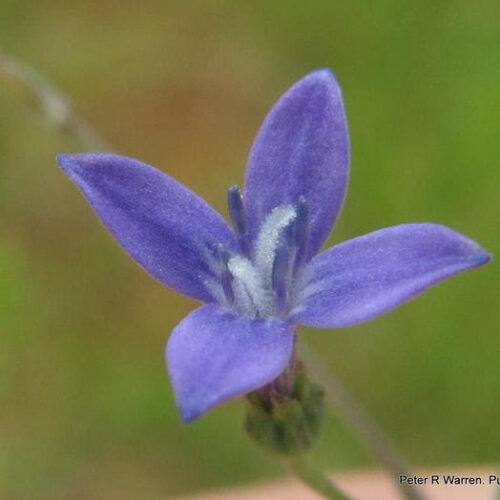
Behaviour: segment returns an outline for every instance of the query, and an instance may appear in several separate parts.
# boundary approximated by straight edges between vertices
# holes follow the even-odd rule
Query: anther
[[[285,312],[287,303],[287,277],[289,266],[289,258],[290,256],[288,247],[285,243],[278,246],[275,254],[272,271],[272,286],[276,293],[276,307],[278,314]]]
[[[222,265],[221,277],[221,281],[224,293],[226,297],[231,304],[234,300],[234,294],[232,286],[232,275],[229,269],[228,264],[230,257],[230,255],[227,249],[223,244],[218,244],[217,249],[218,257]]]
[[[228,205],[230,217],[232,221],[234,229],[243,251],[246,250],[245,246],[246,222],[245,209],[241,192],[238,186],[234,184],[228,191]]]
[[[297,203],[296,208],[296,215],[294,227],[294,235],[295,245],[298,247],[302,246],[305,242],[307,230],[308,214],[308,206],[306,200],[304,196],[300,196]]]
[[[304,196],[300,196],[295,209],[296,211],[296,216],[294,226],[294,242],[296,250],[294,265],[294,274],[302,264],[304,259],[307,241],[308,213],[308,207],[307,202]]]

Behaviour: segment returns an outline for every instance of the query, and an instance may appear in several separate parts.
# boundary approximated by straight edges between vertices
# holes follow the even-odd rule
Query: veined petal
[[[270,212],[279,205],[296,205],[301,195],[306,199],[309,209],[309,240],[305,257],[311,257],[317,252],[330,232],[342,206],[347,186],[349,170],[349,141],[341,91],[332,73],[327,70],[319,70],[310,74],[291,87],[278,101],[267,116],[252,147],[246,172],[245,197],[249,227],[249,237],[254,241],[262,223]]]
[[[380,230],[342,243],[320,254],[310,262],[300,280],[296,307],[291,313],[291,321],[318,327],[342,328],[368,320],[391,310],[436,284],[460,272],[484,264],[490,260],[490,255],[475,242],[444,226],[432,224],[406,224]]]
[[[198,196],[159,170],[137,160],[113,154],[58,155],[58,163],[82,192],[105,225],[129,255],[150,274],[166,285],[194,298],[206,301],[214,301],[213,295],[205,284],[215,280],[210,264],[218,244],[223,244],[229,249],[236,249],[236,243],[233,234],[222,217]]]
[[[174,330],[168,341],[166,350],[167,364],[173,386],[176,399],[183,421],[188,422],[197,418],[213,407],[227,400],[260,388],[273,380],[281,374],[289,362],[293,348],[293,334],[286,323],[277,319],[253,319],[235,314],[214,304],[207,304],[197,309],[187,316]]]

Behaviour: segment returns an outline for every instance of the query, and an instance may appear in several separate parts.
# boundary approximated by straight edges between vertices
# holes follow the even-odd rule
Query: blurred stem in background
[[[4,53],[0,47],[0,77],[11,82],[25,92],[27,99],[39,108],[46,119],[57,131],[73,138],[92,151],[112,151],[112,147],[97,133],[91,125],[75,112],[70,102],[62,92],[55,87],[33,68],[25,63]]]
[[[29,65],[7,54],[0,49],[0,78],[9,81],[26,93],[27,100],[38,107],[43,115],[58,132],[68,136],[80,143],[89,151],[113,152],[111,145],[101,137],[89,123],[76,113],[68,98],[42,75]],[[302,343],[300,349],[302,358],[311,372],[323,386],[332,410],[341,415],[360,436],[375,457],[390,470],[404,497],[411,500],[423,500],[422,495],[412,486],[399,484],[398,478],[400,474],[410,475],[409,468],[389,438],[369,416],[362,406],[344,389],[340,383],[329,371],[327,367],[311,348]],[[290,460],[289,465],[293,473],[305,483],[327,498],[338,499],[347,498],[332,485],[326,475],[316,470],[305,457]]]
[[[392,441],[369,415],[359,402],[345,389],[315,352],[303,342],[299,346],[300,355],[311,374],[324,389],[327,402],[333,411],[339,414],[359,435],[375,457],[390,470],[396,483],[400,487],[406,498],[413,500],[420,500],[424,497],[412,486],[399,484],[399,475],[411,475],[408,465],[396,448]]]

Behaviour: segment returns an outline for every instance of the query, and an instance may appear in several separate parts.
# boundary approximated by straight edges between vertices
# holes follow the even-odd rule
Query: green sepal
[[[318,436],[324,411],[324,392],[320,386],[308,380],[302,368],[295,371],[292,390],[287,394],[266,389],[250,393],[247,398],[248,403],[245,424],[245,429],[252,439],[268,450],[286,456],[300,454],[312,448]]]

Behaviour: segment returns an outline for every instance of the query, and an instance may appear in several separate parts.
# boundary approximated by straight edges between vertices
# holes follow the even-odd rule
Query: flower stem
[[[301,455],[300,456],[289,459],[288,464],[291,470],[297,478],[321,495],[326,498],[336,500],[347,500],[350,498],[342,493],[330,480],[325,474],[312,466],[307,456]]]
[[[323,387],[327,401],[333,411],[339,414],[362,438],[374,456],[391,471],[394,480],[404,498],[410,500],[423,500],[424,498],[415,487],[408,485],[401,485],[397,479],[401,475],[411,475],[408,465],[399,453],[391,440],[368,414],[361,404],[350,394],[346,390],[316,353],[302,342],[299,348],[301,357],[309,370]]]
[[[60,132],[70,136],[92,151],[102,151],[111,152],[112,148],[94,129],[89,123],[76,113],[68,98],[41,74],[32,67],[24,62],[6,54],[0,48],[0,78],[10,81],[24,92],[28,101],[34,102],[51,125]]]

